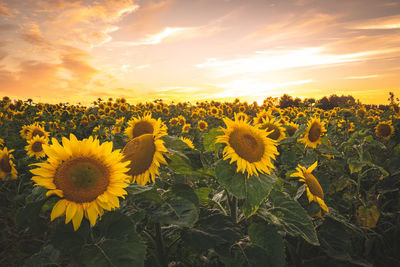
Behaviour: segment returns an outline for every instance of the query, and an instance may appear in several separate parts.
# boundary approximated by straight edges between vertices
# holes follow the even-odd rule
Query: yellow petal
[[[318,161],[315,162],[315,163],[310,166],[307,170],[307,172],[311,172],[310,173],[317,167],[318,163]]]
[[[89,203],[87,207],[87,213],[90,224],[93,226],[95,225],[98,215],[97,204],[95,203]]]
[[[65,212],[68,201],[64,199],[62,199],[58,201],[54,206],[51,213],[51,221],[52,221],[56,218],[62,216]]]
[[[76,231],[80,226],[83,216],[83,208],[80,206],[78,206],[75,214],[73,218],[72,217],[73,228],[74,226],[74,231]]]
[[[66,215],[65,222],[66,224],[70,222],[73,217],[74,217],[77,210],[77,204],[74,202],[69,202],[69,203],[66,209]]]

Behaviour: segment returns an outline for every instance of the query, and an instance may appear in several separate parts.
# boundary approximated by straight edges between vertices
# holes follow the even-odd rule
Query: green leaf
[[[276,182],[277,178],[274,174],[269,175],[261,174],[258,176],[252,176],[248,178],[244,174],[240,173],[236,173],[235,168],[226,161],[221,161],[217,163],[215,171],[217,180],[228,192],[232,194],[236,197],[240,199],[246,199],[243,208],[244,214],[248,217],[254,214],[257,210],[262,200],[266,198],[272,189],[274,183]]]
[[[240,233],[240,229],[232,220],[232,218],[223,214],[219,210],[201,209],[200,214],[199,220],[196,224],[194,228],[187,228],[182,231],[182,239],[184,242],[184,244],[192,247],[196,249],[203,249],[214,248],[217,246],[225,244],[231,244],[239,239],[241,235]]]
[[[196,205],[197,207],[199,204],[199,200],[196,194],[192,188],[189,185],[181,183],[177,183],[179,184],[173,184],[171,188],[171,193],[175,195],[176,197],[183,198],[190,201]]]
[[[298,202],[291,199],[288,196],[281,192],[276,190],[272,190],[269,196],[270,203],[271,207],[267,208],[263,207],[259,209],[258,215],[268,222],[274,224],[291,235],[296,236],[300,235],[302,237],[311,244],[315,245],[319,245],[317,235],[313,224],[310,218],[307,213]]]
[[[353,158],[349,158],[348,160],[348,164],[350,171],[351,174],[356,173],[362,170],[362,169],[366,164],[366,163],[358,161],[358,160]]]
[[[266,265],[271,266],[284,266],[285,262],[285,249],[282,238],[277,232],[273,226],[264,224],[251,224],[248,230],[248,232],[251,242],[263,249],[265,254],[267,254],[269,259]]]
[[[202,187],[194,190],[199,200],[200,205],[205,206],[210,201],[209,196],[211,192],[211,189],[207,187]]]
[[[52,266],[50,265],[58,266],[57,262],[60,255],[60,251],[56,250],[51,244],[44,247],[37,253],[33,255],[28,259],[26,261],[24,266],[28,267],[47,266]]]
[[[171,136],[167,135],[160,138],[164,141],[164,143],[167,148],[179,151],[184,151],[188,149],[190,149],[187,144],[182,141],[182,140],[175,136]]]
[[[202,136],[203,140],[203,144],[206,151],[210,151],[212,152],[216,151],[216,146],[217,144],[215,143],[217,136],[222,135],[224,133],[217,128],[212,128],[207,133]]]
[[[45,231],[47,227],[47,223],[45,219],[39,216],[43,205],[45,204],[46,200],[47,199],[42,199],[42,200],[34,202],[29,203],[23,208],[18,211],[16,218],[16,222],[18,226],[27,228],[34,233],[40,233]]]
[[[192,201],[182,198],[171,198],[163,201],[165,202],[158,208],[151,212],[152,218],[161,223],[168,224],[172,224],[185,227],[192,227],[197,220],[199,215],[198,210],[196,206]]]
[[[168,167],[178,173],[183,174],[190,174],[193,172],[190,164],[190,160],[185,156],[176,154],[173,154],[170,158],[171,161],[169,162]]]

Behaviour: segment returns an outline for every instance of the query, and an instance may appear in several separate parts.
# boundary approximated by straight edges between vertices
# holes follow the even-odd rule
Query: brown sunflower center
[[[45,136],[44,132],[40,129],[37,128],[33,130],[32,133],[32,137],[35,137],[37,135],[41,137]]]
[[[229,138],[229,143],[230,145],[240,157],[246,160],[250,163],[260,161],[264,154],[265,149],[263,139],[262,141],[261,137],[245,129],[238,128],[233,130]]]
[[[200,122],[199,125],[200,130],[201,129],[205,129],[206,128],[206,124],[204,122]]]
[[[110,181],[110,174],[108,168],[99,160],[87,157],[81,157],[63,162],[57,169],[55,174],[54,183],[56,184],[57,188],[62,190],[64,195],[65,199],[79,203],[90,202],[96,199],[100,195],[106,191]]]
[[[134,176],[139,175],[147,171],[150,167],[153,161],[153,157],[155,153],[156,149],[154,142],[154,138],[152,134],[145,134],[133,139],[129,142],[127,144],[123,150],[123,153],[125,157],[125,160],[130,160],[131,162],[129,166],[130,170],[127,174]]]
[[[35,142],[32,146],[32,151],[35,152],[41,152],[43,150],[42,145],[42,143],[40,142]]]
[[[278,140],[281,135],[280,129],[275,125],[271,123],[265,123],[261,128],[266,130],[268,132],[272,132],[267,136],[270,138],[274,140]]]
[[[322,130],[321,125],[319,123],[315,122],[313,122],[310,128],[308,138],[311,142],[317,142],[320,137]]]
[[[380,137],[386,137],[390,136],[391,132],[391,127],[389,125],[385,124],[379,124],[378,127],[378,133]]]
[[[319,183],[313,174],[312,174],[308,172],[303,172],[306,182],[307,185],[311,193],[316,196],[322,199],[324,199],[324,194],[322,189]]]
[[[144,134],[152,134],[154,131],[153,125],[150,122],[146,121],[140,121],[136,123],[133,128],[132,131],[133,138],[139,137],[140,136]]]
[[[12,169],[12,166],[10,164],[10,160],[8,155],[6,154],[4,154],[0,160],[0,167],[2,171],[6,173],[10,173]]]
[[[297,130],[297,128],[292,126],[289,126],[286,130],[289,136],[293,136]]]

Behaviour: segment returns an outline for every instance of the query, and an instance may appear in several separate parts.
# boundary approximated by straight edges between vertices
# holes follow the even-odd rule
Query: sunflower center
[[[8,155],[6,154],[4,155],[3,155],[0,161],[0,167],[2,171],[6,173],[10,173],[12,169],[12,166],[10,164],[10,160]]]
[[[130,170],[127,174],[134,176],[139,175],[147,171],[150,167],[153,161],[153,157],[155,153],[156,149],[154,142],[154,138],[152,134],[144,134],[130,141],[125,147],[123,151],[124,157],[125,155],[125,160],[130,160],[131,162],[129,166]]]
[[[269,123],[266,124],[261,127],[261,128],[266,130],[268,132],[272,132],[267,136],[270,138],[274,140],[278,140],[281,134],[281,133],[279,129],[276,125]]]
[[[39,129],[34,129],[32,132],[32,137],[35,137],[37,135],[41,137],[45,136],[45,134]]]
[[[287,128],[287,132],[289,136],[293,136],[297,130],[298,129],[292,126],[290,126]]]
[[[229,138],[229,143],[231,146],[240,157],[246,160],[250,163],[260,161],[264,154],[265,147],[262,139],[258,136],[247,130],[238,128],[232,131]]]
[[[314,122],[310,128],[308,137],[311,142],[316,142],[320,137],[322,131],[321,127],[322,126],[315,122]]]
[[[151,134],[154,132],[154,128],[153,128],[152,124],[146,121],[140,121],[136,123],[133,128],[132,131],[133,138],[139,137],[140,136],[144,134]]]
[[[316,196],[322,199],[323,201],[324,197],[324,194],[322,189],[319,183],[313,174],[306,172],[303,173],[308,187],[311,193]]]
[[[378,127],[378,132],[381,137],[386,137],[390,136],[391,132],[391,129],[389,125],[385,124],[380,124]]]
[[[32,146],[32,151],[35,152],[41,152],[43,150],[42,145],[42,143],[40,142],[35,142]]]
[[[107,190],[110,179],[110,174],[108,168],[101,162],[99,160],[87,157],[81,157],[63,162],[57,169],[55,175],[54,182],[58,188],[62,190],[65,198],[68,200],[79,203],[90,202],[96,199],[100,195]]]

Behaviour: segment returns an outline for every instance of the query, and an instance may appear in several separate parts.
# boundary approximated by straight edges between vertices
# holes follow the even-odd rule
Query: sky
[[[98,98],[123,97],[132,103],[162,99],[166,101],[232,100],[237,97],[243,100],[260,102],[269,96],[278,97],[286,93],[294,97],[318,99],[326,95],[352,95],[366,104],[388,104],[389,90],[400,96],[400,1],[386,0],[240,0],[163,0],[155,1],[112,0],[84,1],[80,0],[0,0],[0,94],[16,99],[32,99],[37,102],[49,102],[90,103]]]

